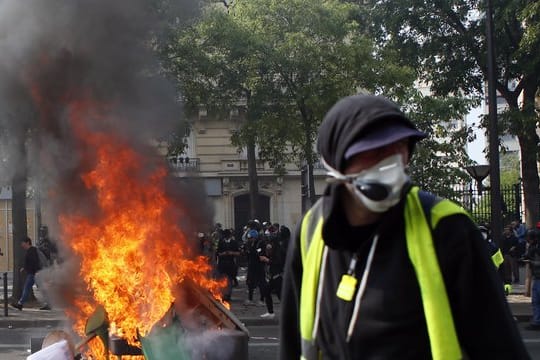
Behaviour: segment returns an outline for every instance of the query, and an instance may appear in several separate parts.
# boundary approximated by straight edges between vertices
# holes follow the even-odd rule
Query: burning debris
[[[92,358],[107,358],[117,341],[125,341],[128,349],[135,348],[149,358],[156,358],[160,340],[174,337],[187,341],[208,332],[224,329],[246,331],[220,302],[223,283],[210,277],[211,268],[206,259],[195,252],[190,238],[203,214],[212,214],[204,204],[194,207],[187,195],[168,190],[169,174],[164,159],[158,155],[152,141],[165,137],[181,123],[181,114],[173,87],[157,75],[159,67],[148,45],[157,25],[144,0],[94,0],[82,1],[60,0],[0,0],[0,11],[0,120],[2,151],[2,172],[8,179],[19,166],[39,185],[51,233],[61,240],[65,261],[57,278],[70,280],[63,283],[57,281],[47,293],[61,299],[75,330],[86,341],[78,347],[89,345]],[[208,359],[208,354],[195,346],[186,346],[192,357],[198,351]],[[103,321],[89,331],[88,320],[101,316]],[[105,333],[109,338],[102,347],[93,337],[105,338]],[[157,326],[172,313],[166,326]]]

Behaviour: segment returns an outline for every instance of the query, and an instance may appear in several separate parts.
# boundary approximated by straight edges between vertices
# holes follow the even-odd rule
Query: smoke
[[[39,184],[43,195],[52,188],[62,188],[62,196],[55,195],[56,202],[43,202],[52,218],[47,218],[54,233],[56,212],[71,210],[65,206],[85,204],[91,209],[92,194],[86,193],[78,177],[86,165],[82,160],[80,144],[76,143],[68,115],[81,94],[106,108],[97,114],[88,114],[80,119],[86,127],[113,134],[143,154],[155,152],[151,142],[156,139],[166,139],[171,132],[182,133],[182,111],[174,86],[159,74],[159,65],[152,48],[153,40],[161,34],[166,21],[184,22],[196,14],[200,6],[198,2],[184,0],[169,4],[168,0],[90,0],[82,1],[60,0],[1,0],[0,8],[0,184],[9,184],[18,167],[25,166],[29,177]],[[206,211],[201,217],[211,216],[211,211]]]
[[[185,22],[198,11],[199,1],[182,0],[170,9],[175,11],[167,14],[166,19],[157,17],[156,4],[166,6],[167,0],[0,0],[0,185],[8,185],[21,166],[41,192],[44,220],[49,226],[52,238],[58,239],[58,214],[76,211],[91,214],[96,211],[94,194],[86,189],[79,175],[90,167],[83,154],[94,151],[77,142],[72,120],[73,109],[79,106],[87,110],[78,120],[81,126],[109,134],[136,151],[149,172],[163,164],[163,158],[156,153],[155,140],[167,138],[170,133],[182,131],[182,108],[174,86],[160,75],[160,67],[152,48],[153,41],[161,32],[165,21]],[[212,214],[202,187],[183,180],[181,185],[165,189],[166,193],[192,210],[183,221],[192,226],[189,231],[195,231],[195,224],[210,223]],[[61,269],[54,272],[56,294],[49,294],[52,300],[59,294],[66,301],[63,291],[74,285],[71,275],[78,266],[70,258]],[[81,103],[80,99],[92,99],[93,104]]]

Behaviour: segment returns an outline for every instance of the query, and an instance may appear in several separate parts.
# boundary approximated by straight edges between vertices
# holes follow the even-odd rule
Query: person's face
[[[357,174],[364,170],[369,169],[381,161],[393,155],[400,154],[404,164],[408,164],[409,154],[408,138],[384,146],[360,153],[352,157],[347,163],[344,172],[345,175],[352,175]],[[359,209],[368,210],[365,206],[355,194],[355,186],[351,183],[346,183],[345,186],[347,190],[346,195],[347,193],[348,198],[352,198],[356,208]]]
[[[24,242],[21,242],[21,247],[26,250],[30,247],[30,244],[26,242],[22,241]]]
[[[344,172],[345,175],[352,174],[356,174],[373,166],[388,157],[397,154],[401,154],[404,164],[408,163],[409,154],[408,139],[404,139],[385,146],[363,152],[354,156],[349,160],[347,162]]]

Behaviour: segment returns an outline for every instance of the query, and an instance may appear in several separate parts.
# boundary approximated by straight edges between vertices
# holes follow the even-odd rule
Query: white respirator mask
[[[395,205],[400,201],[403,187],[410,179],[405,172],[405,167],[401,154],[394,154],[384,159],[375,165],[356,174],[344,175],[332,168],[322,159],[323,165],[329,170],[328,175],[333,178],[328,181],[348,183],[352,185],[355,195],[366,208],[374,212],[381,213],[386,211]]]

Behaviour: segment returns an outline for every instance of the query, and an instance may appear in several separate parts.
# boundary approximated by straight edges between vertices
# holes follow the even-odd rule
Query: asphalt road
[[[21,328],[19,329],[0,329],[0,360],[20,360],[25,359],[30,353],[30,337],[43,337],[51,330],[46,328],[37,328],[27,329]],[[279,342],[279,334],[277,325],[253,326],[249,327],[250,334],[249,347],[248,351],[250,360],[275,360],[277,357]],[[526,346],[532,359],[540,359],[540,331],[528,331],[524,329],[527,323],[518,323]]]
[[[42,328],[19,328],[17,329],[0,329],[0,360],[20,360],[25,359],[30,353],[30,340],[32,337],[37,338],[42,338],[52,329]],[[265,326],[255,326],[249,327],[250,335],[250,339],[248,343],[248,352],[250,360],[275,360],[277,357],[279,340],[278,337],[278,329],[277,325]]]

